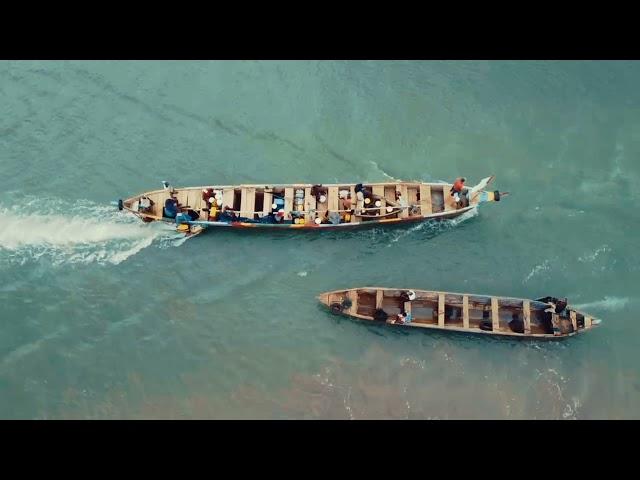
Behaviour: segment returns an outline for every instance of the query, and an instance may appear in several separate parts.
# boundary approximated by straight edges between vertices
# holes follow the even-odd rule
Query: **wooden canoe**
[[[318,298],[321,303],[330,308],[331,312],[374,323],[396,326],[422,328],[510,337],[541,339],[563,339],[591,329],[600,324],[600,320],[567,306],[563,311],[557,314],[545,313],[549,305],[539,300],[533,300],[462,293],[415,290],[415,298],[409,302],[404,294],[409,290],[375,287],[365,287],[322,293]],[[391,323],[400,312],[410,313],[412,317],[409,323]]]
[[[485,190],[493,180],[493,176],[484,179],[475,186],[467,189],[467,202],[463,205],[457,205],[450,193],[451,184],[410,182],[369,183],[363,185],[363,199],[359,200],[356,194],[356,184],[326,184],[320,185],[304,184],[213,186],[174,188],[150,191],[119,201],[119,208],[134,214],[146,222],[161,221],[172,223],[188,223],[191,227],[274,228],[320,229],[357,227],[367,225],[384,225],[433,219],[449,219],[459,216],[485,202],[497,201],[506,193]],[[212,189],[221,201],[218,211],[226,208],[232,217],[225,213],[224,218],[211,218],[202,192],[207,189]],[[164,204],[173,195],[183,210],[189,210],[191,218],[185,222],[165,217]],[[277,209],[272,209],[272,205],[276,198],[283,204],[284,218],[281,223],[269,223]],[[137,207],[143,195],[151,201],[151,207],[143,211]],[[347,195],[351,204],[343,204],[340,195]],[[374,206],[379,199],[381,205]]]

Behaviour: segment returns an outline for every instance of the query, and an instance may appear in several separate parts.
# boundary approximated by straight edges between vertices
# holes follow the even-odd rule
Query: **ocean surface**
[[[454,62],[248,61],[1,61],[0,74],[0,418],[7,419],[225,419],[640,419],[640,257],[640,194],[640,62],[458,61]],[[447,181],[464,174],[470,184],[495,173],[495,187],[512,195],[454,221],[346,232],[299,232],[211,231],[185,241],[168,226],[147,225],[119,212],[109,202],[159,187],[164,179],[177,186],[212,184],[370,182],[388,179]],[[315,301],[321,291],[367,285],[460,291],[521,297],[567,296],[570,303],[603,320],[601,328],[562,342],[518,341],[371,326],[328,314]]]

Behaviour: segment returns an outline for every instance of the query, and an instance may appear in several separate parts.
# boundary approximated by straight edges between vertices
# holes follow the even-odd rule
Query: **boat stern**
[[[319,302],[323,305],[328,307],[329,305],[329,299],[330,293],[328,292],[324,293],[322,293],[316,297]]]
[[[334,291],[322,293],[317,297],[318,301],[324,306],[330,309],[333,314],[348,314],[352,313],[352,307],[354,304],[354,298],[355,290],[337,290],[339,291]]]

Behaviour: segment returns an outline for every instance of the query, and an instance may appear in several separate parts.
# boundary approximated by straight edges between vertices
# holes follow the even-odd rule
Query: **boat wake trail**
[[[56,265],[62,264],[79,263],[118,264],[157,241],[163,247],[181,244],[185,240],[184,236],[177,234],[169,225],[144,224],[135,218],[124,215],[111,206],[101,205],[86,201],[67,203],[56,199],[28,198],[19,202],[19,206],[7,208],[0,205],[0,260],[7,260],[11,263],[25,264],[32,261],[47,260]]]
[[[624,309],[629,303],[629,298],[623,297],[609,297],[605,296],[603,300],[596,301],[582,304],[571,305],[575,308],[579,310],[586,310],[595,309],[609,311],[618,311]]]
[[[375,161],[370,161],[370,164],[378,171],[387,178],[395,182],[400,182],[403,180],[399,180],[390,175],[381,168],[379,166]]]
[[[478,208],[474,208],[453,219],[438,221],[427,221],[421,222],[410,228],[394,234],[395,235],[386,246],[389,247],[396,243],[407,236],[419,231],[426,232],[427,236],[430,238],[450,229],[455,228],[465,221],[478,216]]]

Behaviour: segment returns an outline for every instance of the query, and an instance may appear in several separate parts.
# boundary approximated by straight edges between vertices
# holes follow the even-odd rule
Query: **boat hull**
[[[390,327],[413,328],[515,339],[553,340],[561,340],[580,334],[598,326],[601,321],[567,306],[562,313],[552,316],[544,311],[549,306],[541,301],[507,297],[500,297],[463,293],[414,290],[415,299],[408,301],[404,295],[410,290],[378,287],[363,287],[322,293],[317,299],[334,314],[348,317],[376,325],[386,325]],[[408,323],[394,323],[395,316],[401,312],[412,314],[412,320]]]
[[[458,211],[441,215],[436,215],[425,217],[414,217],[374,220],[370,220],[358,223],[324,224],[270,224],[235,222],[222,222],[196,221],[188,222],[189,224],[201,226],[205,228],[223,228],[246,229],[261,229],[280,230],[287,229],[306,230],[351,229],[381,226],[402,225],[432,220],[433,221],[446,220],[456,218],[472,210],[477,207],[469,207]],[[167,223],[175,223],[168,219]]]
[[[324,185],[294,184],[269,186],[259,185],[192,187],[151,191],[120,201],[120,209],[136,215],[145,222],[161,221],[169,223],[184,223],[203,229],[215,228],[264,229],[274,230],[287,229],[305,230],[344,229],[397,225],[428,220],[439,220],[456,218],[484,203],[501,200],[499,191],[488,192],[483,189],[492,181],[494,177],[487,177],[474,187],[467,190],[467,205],[457,205],[449,192],[451,185],[407,182],[357,184],[328,184]],[[175,198],[183,209],[191,212],[193,218],[176,220],[165,216],[163,205],[171,197]],[[218,216],[225,209],[225,219],[212,221],[209,208],[202,192],[208,189],[219,192]],[[281,201],[283,221],[276,222],[270,219],[278,209],[272,208],[272,201]],[[138,205],[145,196],[151,200],[152,207],[141,212]],[[363,188],[364,196],[357,198],[357,187]],[[313,193],[315,188],[322,189],[325,194]],[[344,193],[350,202],[343,204]],[[227,210],[232,212],[231,218],[226,214]]]

